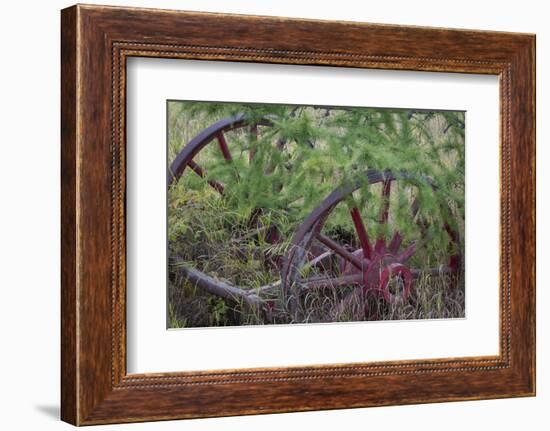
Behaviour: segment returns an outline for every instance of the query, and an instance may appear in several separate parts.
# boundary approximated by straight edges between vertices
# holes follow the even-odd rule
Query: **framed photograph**
[[[62,420],[81,425],[527,396],[535,395],[535,35],[81,5],[62,10],[62,401]]]

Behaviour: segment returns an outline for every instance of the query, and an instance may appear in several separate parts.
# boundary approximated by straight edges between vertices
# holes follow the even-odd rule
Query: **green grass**
[[[261,128],[257,142],[245,129],[226,135],[233,157],[233,163],[229,164],[222,158],[216,145],[209,145],[193,159],[208,170],[209,175],[227,186],[223,197],[189,169],[168,192],[168,234],[169,256],[217,279],[247,289],[256,289],[281,279],[277,264],[284,257],[294,232],[307,216],[334,188],[368,167],[401,169],[439,179],[437,191],[407,182],[391,194],[389,222],[386,228],[378,223],[381,184],[363,188],[354,193],[352,201],[361,208],[369,233],[373,236],[383,235],[388,239],[398,229],[408,243],[420,237],[417,221],[432,225],[430,242],[413,256],[410,265],[419,268],[446,261],[448,237],[441,226],[447,221],[463,236],[464,226],[463,199],[464,188],[463,129],[455,126],[464,120],[463,113],[423,113],[409,118],[396,110],[331,111],[320,109],[262,105],[206,104],[169,102],[169,160],[173,160],[186,143],[198,132],[222,117],[238,112],[246,112],[252,116],[267,114],[281,116],[273,128]],[[213,296],[190,284],[179,272],[177,265],[169,265],[168,324],[171,328],[265,324],[340,322],[366,320],[397,320],[465,317],[463,273],[453,279],[423,275],[417,281],[407,302],[389,304],[374,294],[362,294],[348,286],[309,292],[300,297],[300,313],[290,313],[278,288],[262,295],[274,305],[267,317],[240,304]],[[333,211],[324,228],[332,237],[345,240],[354,236],[353,228],[346,204],[342,203]],[[422,208],[415,221],[410,218],[409,208],[414,196],[419,196]],[[248,150],[253,144],[257,151],[253,163],[248,163]],[[274,142],[283,138],[288,141],[283,150],[275,150]],[[275,228],[282,239],[274,244],[268,237]],[[441,202],[449,203],[450,214],[440,213]]]

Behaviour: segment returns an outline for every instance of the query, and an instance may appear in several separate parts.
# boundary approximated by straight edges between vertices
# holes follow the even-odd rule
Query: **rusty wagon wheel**
[[[381,195],[381,202],[376,222],[387,228],[390,215],[391,190],[400,183],[406,184],[409,189],[414,189],[414,178],[405,173],[394,174],[388,171],[367,170],[365,180],[338,188],[329,195],[304,221],[296,230],[287,252],[281,273],[283,296],[291,312],[297,313],[300,306],[300,298],[309,292],[335,288],[341,294],[337,308],[344,309],[354,295],[374,294],[391,304],[407,300],[414,286],[415,280],[424,275],[435,277],[448,276],[453,277],[459,274],[462,260],[458,233],[445,224],[444,228],[449,241],[447,260],[428,267],[414,267],[411,263],[412,257],[428,244],[426,223],[417,218],[419,210],[418,199],[410,193],[410,222],[417,226],[418,234],[413,241],[403,244],[405,239],[396,228],[391,236],[380,235],[373,240],[369,235],[358,206],[349,206],[348,210],[354,230],[353,237],[331,238],[331,232],[326,232],[327,222],[338,208],[342,209],[347,199],[364,185],[368,184],[368,188],[379,187]],[[435,188],[430,179],[422,178],[428,185]]]
[[[247,128],[254,141],[258,144],[261,131],[260,127],[272,128],[273,124],[271,119],[264,117],[254,120],[249,120],[243,113],[218,121],[200,132],[181,150],[172,163],[168,172],[167,181],[169,187],[177,182],[188,168],[200,177],[206,179],[209,185],[220,195],[224,195],[226,185],[221,181],[209,176],[207,170],[195,161],[200,152],[204,150],[208,145],[218,145],[220,153],[227,164],[231,165],[234,160],[226,135]],[[244,152],[248,164],[252,164],[255,158],[258,147],[253,144],[245,148],[240,148],[238,156],[242,158]],[[280,240],[278,231],[272,226],[265,226],[268,242],[276,243]],[[274,144],[278,150],[282,151],[287,143],[282,139],[276,139]],[[249,221],[250,226],[256,222],[262,208],[257,208]],[[270,166],[263,172],[268,176],[276,166]],[[235,170],[234,174],[238,177],[239,173]]]
[[[227,193],[226,185],[218,178],[213,178],[197,160],[200,153],[211,145],[217,146],[219,153],[228,165],[232,165],[237,157],[246,159],[249,164],[253,163],[256,156],[257,146],[251,145],[246,148],[239,148],[239,154],[231,150],[231,135],[247,130],[254,141],[258,142],[264,128],[271,129],[273,125],[272,121],[266,117],[250,120],[243,114],[225,118],[213,124],[200,132],[186,144],[173,161],[168,171],[167,180],[168,187],[174,186],[187,170],[190,175],[197,175],[205,180],[215,191],[220,197]],[[209,293],[239,304],[245,304],[254,309],[260,314],[265,315],[271,305],[271,301],[266,301],[257,294],[263,291],[269,291],[279,284],[264,286],[259,289],[244,289],[210,276],[197,269],[181,264],[177,258],[172,260],[172,264],[178,265],[180,273],[191,283]],[[264,226],[266,233],[266,241],[274,244],[279,241],[279,232],[274,226]],[[281,151],[285,145],[285,141],[276,138],[273,143]],[[258,209],[251,217],[250,224],[254,224],[262,209]],[[235,169],[235,176],[239,176],[238,169]]]

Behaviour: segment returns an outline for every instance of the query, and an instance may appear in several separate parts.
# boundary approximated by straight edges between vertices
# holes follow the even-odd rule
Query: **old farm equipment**
[[[461,250],[458,232],[445,223],[444,228],[448,242],[447,252],[444,258],[427,266],[414,258],[426,246],[429,226],[417,216],[421,206],[411,190],[420,184],[436,189],[430,178],[414,177],[405,172],[380,171],[369,169],[357,178],[335,188],[296,228],[284,253],[273,261],[281,278],[258,288],[244,288],[206,273],[188,264],[179,262],[177,256],[171,256],[171,262],[189,283],[209,293],[254,311],[264,322],[275,321],[278,310],[283,310],[295,321],[301,321],[307,313],[303,298],[312,293],[330,295],[337,300],[331,302],[333,313],[341,312],[357,303],[365,303],[357,300],[369,295],[387,304],[396,304],[407,301],[419,277],[446,277],[450,280],[456,279],[461,269]],[[274,124],[268,116],[251,121],[242,114],[221,120],[200,132],[182,149],[171,164],[167,179],[168,187],[174,186],[183,175],[197,175],[205,180],[219,196],[223,196],[228,185],[212,177],[197,161],[199,153],[210,145],[216,146],[224,161],[229,165],[235,161],[229,143],[231,134],[245,131],[256,137]],[[401,187],[409,189],[406,213],[417,232],[406,237],[392,224],[391,203],[392,191]],[[349,204],[349,197],[365,186],[379,195],[376,233],[370,232],[361,207]],[[353,229],[351,234],[335,235],[329,220],[339,211],[348,213]],[[265,238],[275,244],[282,241],[276,227],[264,226],[271,233]],[[253,145],[246,149],[248,162],[252,164],[257,150]],[[290,143],[274,137],[272,145],[281,150]],[[363,308],[357,317],[369,319],[368,311]]]

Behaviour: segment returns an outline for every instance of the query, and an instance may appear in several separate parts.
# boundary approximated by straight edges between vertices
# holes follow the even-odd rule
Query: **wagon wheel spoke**
[[[228,162],[232,162],[233,160],[228,144],[225,137],[224,130],[220,130],[216,135],[217,140],[224,159]],[[239,172],[235,164],[233,167],[232,173],[238,180],[240,177]]]
[[[388,247],[388,249],[392,254],[396,254],[401,245],[402,241],[402,238],[399,232],[395,232],[390,243]]]
[[[388,220],[390,201],[391,185],[392,179],[385,179],[383,184],[382,193],[382,204],[379,216],[379,223],[386,224]]]
[[[367,232],[359,211],[357,207],[353,207],[350,211],[354,226],[360,242],[363,252],[364,258],[371,260],[372,251]]]
[[[397,259],[403,263],[407,262],[414,254],[418,250],[422,250],[434,237],[434,233],[428,234],[427,233],[425,228],[422,232],[422,237],[419,239],[409,244],[409,246],[398,255],[397,254]]]
[[[391,183],[392,180],[390,178],[386,178],[383,183],[381,198],[381,206],[379,215],[378,220],[380,224],[387,224],[388,220],[390,203]],[[385,240],[382,230],[379,235],[375,244],[375,251],[379,253],[383,253],[386,248]]]
[[[350,275],[332,278],[324,277],[315,277],[307,279],[301,280],[301,284],[303,288],[308,289],[317,289],[337,287],[346,285],[362,283],[363,279],[363,274],[354,274]]]
[[[320,263],[325,259],[335,254],[336,253],[332,250],[328,250],[325,252],[320,254],[304,264],[303,269],[306,269],[317,266]]]
[[[199,176],[204,179],[207,175],[207,174],[206,170],[192,160],[188,162],[188,166]],[[212,187],[221,194],[223,195],[224,191],[224,186],[220,183],[215,180],[209,179],[207,181],[210,186]]]
[[[335,241],[330,238],[325,236],[318,232],[316,235],[317,240],[340,256],[349,262],[358,269],[361,270],[363,269],[363,265],[360,259],[359,259],[346,249]]]
[[[227,144],[223,131],[219,131],[216,135],[219,145],[220,148],[224,158],[227,161],[232,161],[232,157]]]
[[[397,260],[401,263],[405,263],[412,257],[415,252],[417,248],[417,243],[413,242],[401,253],[397,256]]]

